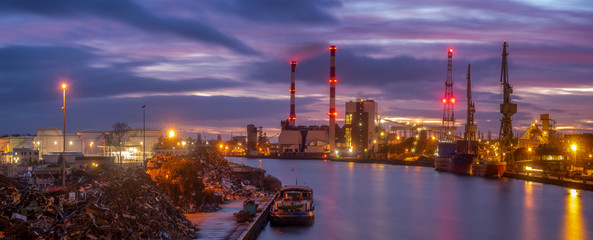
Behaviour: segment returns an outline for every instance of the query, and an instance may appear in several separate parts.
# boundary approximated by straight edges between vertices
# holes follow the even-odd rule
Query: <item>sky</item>
[[[465,94],[467,67],[471,63],[472,90],[476,109],[475,118],[480,132],[498,134],[500,121],[499,105],[503,98],[500,81],[502,42],[508,41],[509,80],[514,89],[512,98],[519,112],[513,116],[514,132],[521,133],[542,113],[549,113],[558,130],[565,132],[593,132],[593,4],[587,0],[552,1],[548,0],[455,1],[429,0],[408,1],[380,0],[357,1],[351,0],[218,0],[214,1],[96,0],[33,1],[2,0],[0,6],[0,134],[35,134],[37,128],[54,128],[62,125],[62,82],[67,83],[67,132],[86,130],[108,130],[116,122],[125,122],[134,128],[142,128],[142,105],[146,105],[146,126],[155,129],[176,129],[181,135],[195,137],[197,132],[209,137],[245,134],[247,124],[261,125],[270,137],[279,132],[281,121],[289,115],[290,61],[298,61],[296,73],[296,111],[298,125],[328,125],[330,44],[337,46],[336,60],[338,125],[343,125],[345,102],[361,98],[377,101],[381,116],[423,122],[427,125],[441,125],[447,66],[447,50],[453,48],[453,73],[456,126],[465,124]]]

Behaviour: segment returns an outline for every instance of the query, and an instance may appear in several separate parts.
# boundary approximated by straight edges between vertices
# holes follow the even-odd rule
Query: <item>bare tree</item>
[[[131,129],[126,123],[122,122],[117,122],[112,125],[112,129],[109,133],[108,137],[107,138],[107,145],[113,147],[114,150],[118,152],[118,161],[121,165],[122,161],[122,151],[123,151],[125,147],[125,143],[124,138],[127,132]]]

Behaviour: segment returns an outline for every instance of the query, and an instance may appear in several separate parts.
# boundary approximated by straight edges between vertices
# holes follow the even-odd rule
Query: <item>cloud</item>
[[[153,63],[147,60],[135,62],[119,62],[113,63],[106,60],[110,56],[103,56],[98,54],[96,49],[81,47],[41,46],[7,46],[0,49],[0,79],[3,83],[0,87],[0,102],[15,102],[22,103],[54,100],[60,91],[57,87],[62,80],[70,84],[69,98],[100,98],[127,95],[175,94],[175,93],[240,87],[245,84],[222,78],[198,78],[177,80],[173,81],[137,76],[130,72],[131,68]],[[93,67],[97,63],[102,63],[102,67]]]
[[[337,0],[301,0],[297,1],[285,0],[222,0],[216,1],[215,6],[222,12],[240,16],[244,18],[260,22],[265,22],[275,24],[322,24],[335,23],[339,20],[329,10],[342,6],[341,2]]]
[[[86,1],[70,0],[57,2],[49,1],[33,2],[14,0],[7,0],[5,1],[0,1],[0,12],[4,12],[21,11],[39,15],[57,18],[78,18],[86,16],[90,16],[102,18],[119,22],[148,32],[157,33],[165,33],[172,34],[197,41],[226,47],[240,53],[247,54],[256,54],[255,50],[239,40],[231,36],[225,35],[214,27],[192,20],[173,17],[163,17],[152,14],[146,9],[130,0],[90,0]]]

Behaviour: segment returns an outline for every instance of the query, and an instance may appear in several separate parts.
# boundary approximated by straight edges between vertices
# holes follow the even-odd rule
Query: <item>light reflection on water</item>
[[[577,191],[572,188],[567,195],[566,200],[566,207],[565,231],[565,239],[576,239],[587,240],[587,229],[583,226],[586,226],[582,217],[581,200]]]
[[[592,239],[593,207],[593,192],[582,191],[576,196],[565,188],[513,179],[488,179],[455,175],[436,172],[431,168],[309,160],[286,160],[262,159],[261,166],[270,174],[277,177],[285,184],[294,184],[295,172],[291,172],[291,168],[298,168],[299,183],[304,183],[313,188],[316,205],[315,223],[311,226],[305,227],[300,226],[282,227],[268,225],[260,235],[259,239],[524,239]],[[261,163],[256,159],[230,158],[231,161],[257,167]]]

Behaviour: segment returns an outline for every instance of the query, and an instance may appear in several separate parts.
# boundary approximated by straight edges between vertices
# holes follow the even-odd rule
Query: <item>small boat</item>
[[[312,189],[306,186],[294,185],[292,186],[286,186],[281,189],[274,200],[273,208],[270,211],[270,220],[272,224],[293,225],[311,225],[314,221],[314,210],[313,193]]]

